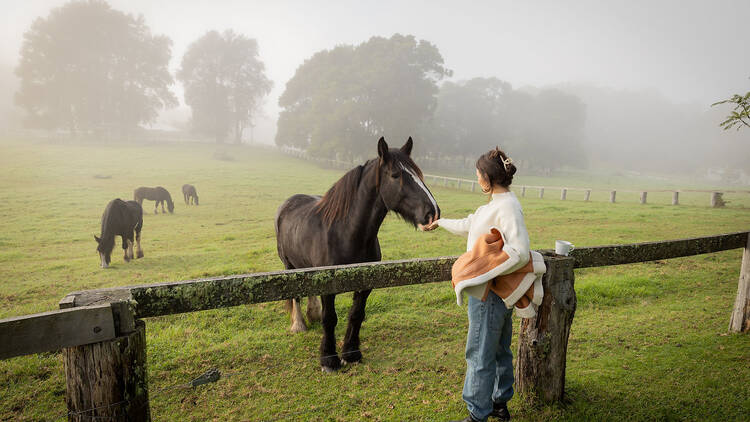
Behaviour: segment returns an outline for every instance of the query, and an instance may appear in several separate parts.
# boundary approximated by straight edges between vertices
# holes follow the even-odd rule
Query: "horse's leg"
[[[129,262],[130,258],[128,254],[128,241],[127,237],[123,235],[122,237],[121,235],[122,241],[122,248],[124,252],[124,257],[123,257],[125,262]]]
[[[362,358],[362,354],[359,349],[360,347],[360,340],[359,335],[361,326],[365,316],[366,301],[372,289],[354,292],[353,297],[353,303],[349,313],[349,319],[342,349],[342,359],[347,362],[359,362]]]
[[[158,208],[159,202],[157,199],[155,202],[155,206],[154,213],[157,214],[158,214]]]
[[[164,205],[165,201],[166,200],[161,200],[162,213],[166,213]]]
[[[136,257],[139,258],[145,257],[143,251],[141,247],[141,231],[140,226],[136,231],[135,240],[136,238]]]
[[[292,325],[291,323],[290,331],[294,333],[303,332],[307,330],[307,327],[304,320],[301,310],[300,298],[296,298],[290,301],[292,306],[291,313]]]
[[[184,194],[184,198],[186,205],[189,205],[189,196],[188,194]]]
[[[321,296],[322,304],[322,314],[323,336],[320,348],[320,361],[322,368],[325,372],[331,372],[340,368],[341,362],[336,351],[335,328],[337,324],[337,317],[335,309],[335,295],[325,295]]]
[[[322,312],[320,298],[317,296],[308,296],[307,313],[307,317],[310,322],[315,321],[321,321],[321,316]]]
[[[129,238],[127,240],[127,249],[126,254],[130,260],[134,259],[133,244],[133,240]]]

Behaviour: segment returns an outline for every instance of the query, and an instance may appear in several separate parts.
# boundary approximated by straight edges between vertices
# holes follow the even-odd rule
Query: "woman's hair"
[[[476,167],[479,171],[490,184],[490,186],[498,185],[507,188],[512,184],[513,176],[517,170],[510,157],[497,147],[480,156],[476,163]]]

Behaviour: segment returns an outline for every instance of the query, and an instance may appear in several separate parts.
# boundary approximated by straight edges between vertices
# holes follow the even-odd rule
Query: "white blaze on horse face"
[[[107,262],[106,261],[105,255],[101,252],[99,252],[100,257],[101,261],[101,267],[103,268],[107,268],[108,266]]]
[[[438,210],[437,206],[436,201],[429,190],[427,188],[422,181],[413,171],[408,168],[402,163],[400,165],[404,171],[410,174],[419,187],[420,186],[427,196],[431,203],[433,208],[434,214],[434,218],[438,218]]]

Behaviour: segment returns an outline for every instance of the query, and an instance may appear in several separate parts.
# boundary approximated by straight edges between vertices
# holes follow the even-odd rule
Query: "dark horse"
[[[102,216],[101,232],[100,237],[93,235],[98,245],[97,250],[100,256],[102,268],[107,268],[111,260],[111,254],[113,250],[115,242],[115,236],[121,236],[125,263],[134,258],[133,249],[134,231],[135,233],[135,241],[137,245],[137,258],[144,257],[140,242],[143,222],[142,215],[143,214],[142,207],[136,201],[124,201],[118,198],[108,203]]]
[[[380,261],[381,253],[377,234],[388,211],[394,211],[413,225],[426,224],[439,217],[440,211],[433,196],[424,184],[421,171],[410,157],[413,143],[410,137],[401,149],[390,149],[384,139],[380,138],[378,145],[378,157],[349,171],[329,189],[323,197],[298,194],[287,199],[279,208],[275,220],[278,254],[287,269]],[[335,328],[338,321],[335,309],[335,295],[322,295],[322,316],[317,298],[309,298],[307,316],[312,319],[322,317],[323,333],[320,349],[320,362],[323,370],[329,372],[338,369],[342,363],[336,352]],[[357,362],[361,360],[359,332],[365,316],[366,299],[372,290],[355,291],[342,350],[344,362]],[[300,309],[299,297],[289,302],[292,313],[292,331],[305,331],[306,327]]]
[[[164,202],[167,202],[167,207],[170,213],[173,213],[174,209],[174,205],[171,196],[167,190],[160,186],[154,188],[146,187],[140,187],[134,190],[134,200],[142,205],[144,199],[155,201],[155,207],[154,212],[158,214],[158,207],[161,202],[162,213],[165,213],[164,206]]]
[[[186,204],[189,205],[194,202],[195,206],[199,205],[198,197],[196,189],[193,185],[186,184],[182,186],[182,191],[184,198]]]

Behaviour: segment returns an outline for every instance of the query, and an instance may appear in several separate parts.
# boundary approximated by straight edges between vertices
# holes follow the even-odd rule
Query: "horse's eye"
[[[391,177],[395,179],[399,178],[401,174],[401,172],[396,172],[391,174]]]

